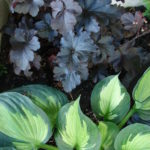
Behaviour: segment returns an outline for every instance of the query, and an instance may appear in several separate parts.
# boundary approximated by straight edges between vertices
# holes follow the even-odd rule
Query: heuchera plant
[[[142,68],[148,64],[150,56],[149,51],[137,46],[135,40],[142,35],[146,35],[149,28],[147,25],[147,21],[145,17],[149,18],[149,0],[126,0],[124,1],[120,0],[115,1],[107,0],[5,0],[2,2],[2,13],[0,27],[2,31],[10,36],[10,49],[8,45],[10,61],[13,65],[15,74],[19,75],[23,74],[29,78],[32,74],[33,66],[40,70],[40,63],[45,64],[47,63],[46,59],[52,56],[40,57],[38,53],[42,56],[48,55],[46,54],[42,54],[48,51],[54,52],[52,55],[56,58],[51,61],[55,80],[62,83],[65,92],[70,92],[78,86],[83,80],[87,80],[91,71],[93,80],[96,81],[110,75],[110,70],[115,73],[124,72],[122,79],[123,83],[128,87],[136,76],[142,71]],[[137,7],[140,6],[144,6],[146,12],[138,11],[129,12],[123,8],[126,7]],[[10,6],[10,15],[8,25],[4,28],[3,28],[8,16],[9,11],[8,6]],[[44,43],[46,43],[51,46],[45,47]]]
[[[109,76],[98,83],[93,89],[91,97],[91,105],[93,111],[99,119],[98,125],[96,124],[83,113],[80,107],[80,97],[75,101],[69,102],[66,96],[61,92],[45,85],[29,85],[18,88],[8,92],[1,93],[0,96],[0,149],[23,150],[40,149],[40,148],[48,150],[125,150],[143,150],[150,149],[150,126],[142,123],[136,123],[128,125],[126,124],[130,117],[136,114],[142,119],[146,121],[149,120],[150,108],[149,104],[150,102],[150,68],[148,68],[139,80],[135,86],[132,95],[134,102],[133,106],[130,103],[130,96],[125,88],[119,80],[118,75]],[[57,147],[46,144],[52,135],[54,135]]]

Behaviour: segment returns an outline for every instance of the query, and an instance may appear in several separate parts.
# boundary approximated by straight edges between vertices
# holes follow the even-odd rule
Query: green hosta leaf
[[[52,134],[51,128],[50,127],[50,123],[47,116],[46,115],[41,109],[34,104],[32,102],[30,99],[18,93],[12,92],[6,92],[8,93],[4,93],[0,94],[0,132],[8,136],[12,139],[14,139],[12,142],[15,147],[20,150],[31,150],[36,149],[37,145],[41,144],[42,143],[46,143]]]
[[[133,91],[133,97],[135,101],[143,102],[145,100],[149,97],[150,97],[150,68],[148,68],[143,75],[139,80],[136,85]]]
[[[138,112],[140,117],[145,120],[149,120],[150,110],[150,68],[148,68],[143,75],[139,80],[136,85],[133,91],[133,97],[135,101],[137,112]]]
[[[54,128],[54,124],[55,125],[58,112],[62,106],[69,102],[66,96],[61,92],[53,88],[49,87],[45,85],[40,85],[36,84],[34,85],[30,85],[21,87],[14,90],[15,91],[19,92],[29,97],[32,101],[34,103],[42,109],[43,109],[48,116]]]
[[[128,126],[121,131],[118,135],[115,141],[114,147],[115,145],[115,150],[149,150],[150,148],[150,126],[142,124],[136,123],[137,124],[133,124]]]
[[[102,142],[100,150],[114,150],[114,142],[116,137],[119,132],[119,129],[117,125],[111,122],[105,122],[101,121],[99,124],[99,127],[98,125],[101,134],[102,140]]]
[[[60,150],[99,150],[100,144],[100,135],[97,126],[87,117],[83,114],[80,108],[79,103],[79,99],[74,102],[67,104],[63,107],[61,109],[58,116],[57,128],[57,132],[55,136],[55,139],[59,149]]]
[[[120,82],[118,78],[118,75],[114,76],[110,76],[104,79],[97,84],[92,92],[91,101],[92,108],[94,112],[98,117],[103,118],[105,119],[103,120],[108,120],[113,121],[117,123],[120,122],[127,113],[129,109],[130,105],[130,97],[127,91],[123,85]]]
[[[9,137],[0,132],[0,150],[15,150],[15,148],[12,143],[12,142],[14,140]]]
[[[0,49],[1,47],[1,43],[2,33],[1,32],[2,28],[7,22],[8,17],[9,13],[9,7],[8,3],[9,5],[9,0],[0,0]]]

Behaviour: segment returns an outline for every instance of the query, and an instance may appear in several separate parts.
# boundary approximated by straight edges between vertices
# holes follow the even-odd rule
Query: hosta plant
[[[99,121],[98,125],[85,115],[83,113],[80,107],[80,97],[75,101],[69,102],[66,96],[61,92],[51,87],[44,85],[28,85],[6,92],[0,94],[0,149],[23,150],[43,149],[50,150],[123,150],[143,150],[150,149],[150,145],[149,141],[150,137],[150,126],[145,124],[139,123],[130,124],[128,127],[126,124],[130,117],[138,114],[140,118],[146,121],[149,119],[150,107],[149,102],[150,98],[150,87],[149,83],[150,79],[150,68],[148,68],[137,83],[133,91],[133,98],[136,103],[130,106],[130,97],[127,91],[119,80],[119,75],[107,77],[98,83],[95,87],[92,93],[91,100],[92,108],[94,112],[98,117]],[[55,146],[46,144],[53,134],[57,147]]]
[[[102,142],[101,149],[112,150],[112,149],[117,150],[136,150],[149,149],[150,147],[149,143],[148,143],[150,136],[149,131],[150,133],[150,126],[139,123],[135,124],[132,124],[127,127],[123,129],[122,128],[125,126],[130,117],[134,115],[135,113],[138,114],[141,119],[143,119],[143,123],[150,119],[149,117],[150,109],[149,101],[150,99],[149,83],[150,79],[150,68],[148,68],[143,75],[139,80],[134,88],[132,96],[135,103],[131,107],[130,101],[130,97],[127,91],[124,86],[120,83],[118,76],[118,75],[114,76],[110,76],[104,79],[97,84],[94,89],[92,93],[91,100],[91,104],[93,112],[97,115],[97,117],[104,120],[102,123],[100,120],[99,128],[101,132],[102,136]],[[118,129],[122,129],[119,134]],[[117,122],[118,126],[115,125]]]

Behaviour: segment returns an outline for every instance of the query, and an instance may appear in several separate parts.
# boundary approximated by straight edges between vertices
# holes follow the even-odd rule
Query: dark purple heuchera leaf
[[[88,72],[87,63],[82,63],[78,64],[70,63],[67,64],[59,63],[59,65],[54,68],[54,74],[55,74],[54,76],[57,81],[61,81],[64,89],[67,92],[71,92],[74,88],[81,83],[81,80],[87,80],[88,76]]]
[[[33,15],[33,17],[37,16],[37,15],[39,11],[39,7],[43,6],[44,5],[44,1],[42,0],[35,0],[37,1],[33,0],[13,0],[11,6],[11,8],[12,12],[16,12],[22,14],[20,13],[25,14],[29,13],[32,17]]]
[[[39,37],[43,38],[47,38],[49,42],[50,41],[53,41],[55,37],[57,37],[58,34],[57,31],[52,30],[51,25],[51,15],[48,13],[46,13],[42,18],[42,20],[35,23],[35,26],[38,31],[38,33]]]
[[[40,61],[40,57],[34,54],[34,52],[38,50],[40,47],[40,43],[38,39],[38,37],[36,37],[36,31],[32,29],[28,29],[25,22],[24,18],[23,18],[21,23],[20,23],[18,28],[16,28],[11,36],[10,41],[12,47],[10,53],[10,60],[12,64],[13,62],[14,68],[15,73],[19,75],[22,72],[20,71],[24,71],[24,74],[27,76],[29,76],[33,73],[29,71],[31,68],[30,64],[32,61],[39,70],[39,63],[36,61]]]
[[[83,0],[78,0],[78,1],[81,6],[83,10],[81,17],[80,15],[78,19],[78,24],[77,28],[82,28],[80,27],[85,26],[91,22],[91,16],[93,19],[93,17],[97,20],[104,24],[108,24],[110,17],[111,19],[114,18],[119,18],[121,14],[118,8],[113,6],[111,6],[111,0],[85,0],[87,1]]]
[[[94,43],[90,37],[90,33],[84,32],[82,31],[78,34],[80,35],[76,35],[72,32],[68,32],[70,33],[68,34],[61,39],[61,49],[57,56],[57,60],[55,61],[59,64],[54,68],[54,76],[57,81],[61,81],[63,85],[65,91],[68,92],[72,91],[75,87],[81,83],[81,80],[86,80],[88,77],[88,61],[91,53],[95,52],[97,48],[97,47]]]
[[[99,52],[93,54],[93,63],[95,64],[102,63],[106,61],[107,61],[107,59],[113,55],[115,51],[114,52],[115,48],[113,44],[113,37],[109,36],[102,36],[101,38],[97,43],[97,44],[99,48]]]
[[[76,16],[80,15],[82,12],[82,10],[80,6],[77,1],[71,0],[54,0],[56,1],[52,1],[50,5],[52,9],[52,20],[51,25],[54,30],[58,30],[59,33],[64,34],[68,32],[73,30],[76,23],[77,23]]]
[[[89,21],[90,22],[85,23],[85,30],[88,32],[94,33],[98,33],[100,31],[100,27],[98,22],[97,21],[94,17],[91,17]],[[88,21],[88,20],[87,19],[87,21]]]
[[[85,62],[89,60],[88,59],[90,55],[91,54],[97,51],[97,47],[94,43],[90,36],[90,33],[83,31],[79,31],[81,32],[77,35],[76,35],[72,32],[70,32],[61,39],[61,50],[58,54],[57,56],[62,59],[65,60],[66,57],[67,61],[71,59],[72,62],[73,60],[73,63]]]
[[[127,42],[127,43],[120,47],[119,51],[115,51],[114,55],[108,59],[109,63],[113,65],[112,66],[116,72],[120,72],[120,71],[124,70],[127,72],[123,74],[125,75],[124,76],[123,81],[124,85],[129,86],[130,83],[136,76],[140,71],[145,64],[149,55],[147,55],[148,53],[144,51],[141,47],[134,47],[134,43],[132,44]]]
[[[44,1],[42,0],[13,0],[11,6],[12,13],[13,12],[21,13],[25,14],[29,13],[30,15],[34,17],[37,16],[37,15],[39,11],[39,7],[43,6],[44,5]]]
[[[137,11],[134,16],[133,14],[129,12],[130,13],[126,13],[121,16],[121,20],[124,26],[124,29],[133,33],[134,34],[138,33],[141,29],[144,24],[145,19],[144,18],[141,12]]]

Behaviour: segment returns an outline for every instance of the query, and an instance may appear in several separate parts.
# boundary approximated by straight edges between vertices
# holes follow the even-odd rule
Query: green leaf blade
[[[12,142],[15,140],[11,138],[0,132],[0,150],[15,150],[15,148]]]
[[[118,135],[115,141],[114,147],[115,145],[115,150],[149,150],[150,148],[150,141],[149,143],[150,137],[150,126],[142,124],[136,123],[137,124],[133,124],[128,126],[121,131]]]
[[[34,84],[36,85],[29,85],[21,87],[18,88],[13,90],[14,91],[21,93],[29,97],[32,101],[35,104],[39,107],[48,115],[49,119],[52,124],[53,128],[55,126],[57,115],[59,111],[62,106],[69,102],[66,95],[59,91],[51,87],[44,85]]]
[[[115,124],[111,122],[107,122],[101,121],[98,126],[99,130],[101,134],[102,140],[102,142],[100,150],[114,150],[114,142],[116,137],[119,132],[119,127]]]
[[[73,149],[82,150],[89,150],[93,149],[95,150],[99,150],[100,144],[100,135],[97,126],[88,118],[84,115],[83,114],[80,108],[79,103],[79,98],[77,101],[70,103],[64,106],[60,111],[58,117],[57,128],[57,132],[55,136],[55,139],[59,149],[62,150],[75,150]]]
[[[135,86],[132,94],[133,96],[133,98],[135,102],[136,110],[139,115],[141,119],[145,120],[149,120],[150,110],[150,66],[144,73],[141,78],[140,78]]]
[[[149,96],[150,98],[150,87],[149,89],[150,85],[150,68],[148,68],[144,73],[137,83],[135,87],[134,86],[133,95],[134,100],[141,102],[142,102],[148,98]]]
[[[20,147],[27,147],[28,150],[36,148],[36,145],[47,142],[51,135],[52,135],[52,131],[50,123],[48,118],[44,112],[38,107],[34,104],[32,103],[30,99],[18,93],[12,92],[6,92],[8,93],[4,93],[0,94],[0,123],[1,121],[0,128],[0,132],[1,132],[7,136],[11,137],[11,138],[16,140],[12,141],[12,142],[17,148],[17,144],[19,147],[18,149],[22,149]]]
[[[94,87],[91,97],[91,104],[93,112],[100,118],[104,118],[106,120],[113,121],[117,123],[120,122],[127,113],[129,111],[130,103],[130,97],[127,91],[123,85],[120,82],[118,78],[118,75],[114,76],[110,76],[106,78],[101,81]]]

